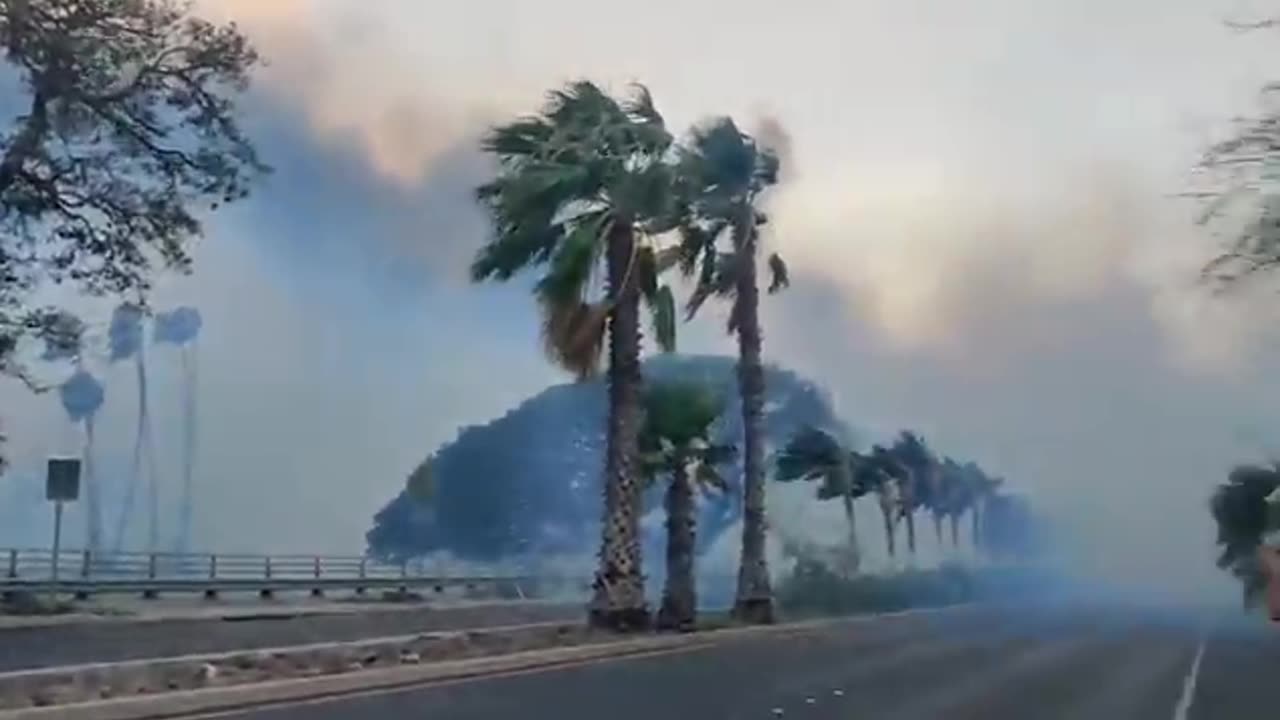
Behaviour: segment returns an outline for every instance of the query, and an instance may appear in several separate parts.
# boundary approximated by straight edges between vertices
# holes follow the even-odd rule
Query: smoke
[[[421,458],[463,423],[487,421],[557,377],[538,352],[536,319],[524,288],[463,287],[466,261],[486,230],[468,195],[488,169],[471,141],[488,121],[536,108],[543,90],[584,75],[616,88],[642,79],[675,129],[718,113],[739,117],[784,158],[784,181],[770,200],[770,244],[792,265],[792,289],[763,300],[767,355],[829,387],[845,418],[874,438],[904,427],[918,428],[942,451],[979,462],[1027,491],[1062,531],[1064,560],[1086,577],[1233,598],[1231,584],[1211,567],[1212,531],[1203,501],[1229,465],[1257,456],[1259,444],[1239,439],[1244,426],[1274,447],[1280,401],[1270,293],[1213,299],[1194,276],[1214,245],[1189,222],[1194,211],[1171,199],[1220,120],[1246,110],[1278,61],[1273,37],[1225,33],[1218,22],[1234,8],[1228,0],[1172,6],[1152,0],[985,0],[962,8],[855,1],[782,5],[750,1],[730,16],[709,0],[662,1],[627,19],[586,0],[498,1],[444,11],[435,4],[397,0],[360,7],[335,0],[200,0],[203,10],[240,21],[270,61],[256,86],[257,135],[277,173],[256,201],[211,221],[193,279],[168,284],[161,305],[194,304],[207,319],[201,362],[202,429],[195,544],[232,549],[356,550],[370,517]],[[6,386],[3,393],[12,470],[4,497],[30,500],[43,454],[75,444],[57,406]],[[776,490],[778,523],[837,539],[844,521],[836,510]],[[723,317],[712,312],[680,335],[684,351],[724,350]],[[156,425],[176,428],[176,372],[157,367]],[[127,446],[110,428],[128,425],[129,405],[107,400],[101,447]],[[860,529],[871,554],[878,545],[875,516],[859,512]],[[109,399],[131,395],[127,374],[106,376]],[[732,567],[732,531],[721,554],[710,565]],[[633,42],[619,48],[617,29],[624,21]],[[180,445],[162,431],[159,448]],[[45,532],[27,520],[34,542]]]

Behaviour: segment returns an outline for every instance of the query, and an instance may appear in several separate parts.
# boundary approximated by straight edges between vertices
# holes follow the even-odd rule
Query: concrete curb
[[[837,618],[828,618],[768,626],[734,627],[680,635],[667,635],[539,649],[468,659],[450,660],[316,677],[261,681],[229,686],[177,691],[45,707],[0,710],[0,720],[166,720],[200,714],[229,712],[418,686],[440,682],[559,667],[593,661],[699,649],[729,639],[803,632],[840,625],[856,624],[910,616],[962,610],[974,605],[959,606]],[[507,630],[527,629],[532,626],[513,626]],[[560,625],[564,623],[543,623],[538,626]]]
[[[0,635],[9,630],[26,631],[43,628],[84,625],[129,624],[147,625],[171,622],[206,622],[304,618],[375,613],[403,613],[428,610],[446,611],[475,608],[582,605],[571,601],[551,599],[446,602],[432,601],[397,603],[342,603],[336,601],[326,605],[275,606],[207,607],[180,608],[159,610],[153,615],[132,612],[76,613],[48,616],[0,616]]]

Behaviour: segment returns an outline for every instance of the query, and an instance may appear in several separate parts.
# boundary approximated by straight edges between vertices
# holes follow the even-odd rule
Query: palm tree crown
[[[653,310],[656,340],[666,350],[674,347],[674,300],[669,288],[658,284],[659,270],[675,261],[674,253],[658,253],[652,238],[675,228],[673,141],[647,90],[638,86],[634,96],[620,102],[590,82],[582,81],[551,93],[541,113],[492,129],[482,142],[483,149],[498,159],[498,177],[477,189],[477,197],[491,216],[494,238],[479,252],[470,269],[473,280],[507,280],[526,267],[548,266],[534,289],[543,311],[546,351],[562,366],[584,378],[597,371],[610,303],[591,294],[599,288],[599,269],[612,231],[626,228],[637,238],[622,287],[607,289],[614,299],[633,286],[641,291]]]

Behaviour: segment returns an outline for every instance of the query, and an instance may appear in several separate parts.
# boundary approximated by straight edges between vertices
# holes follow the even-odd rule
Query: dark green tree
[[[909,553],[914,557],[916,552],[915,515],[919,510],[932,507],[935,499],[939,494],[939,465],[936,458],[923,439],[912,431],[903,431],[891,447],[890,451],[904,471],[901,483],[900,516],[906,524]]]
[[[1280,487],[1280,468],[1245,465],[1232,469],[1225,483],[1218,485],[1211,497],[1209,507],[1217,526],[1217,543],[1220,549],[1217,565],[1241,580],[1245,605],[1250,607],[1256,603],[1265,586],[1265,580],[1257,559],[1257,551],[1267,533],[1280,530],[1280,505],[1270,498]]]
[[[266,169],[237,122],[237,102],[259,57],[235,25],[216,25],[190,15],[185,4],[166,0],[0,0],[0,29],[5,61],[17,80],[23,109],[0,144],[0,369],[43,391],[15,355],[23,339],[45,340],[54,346],[71,341],[63,329],[73,326],[57,308],[31,307],[32,292],[41,286],[66,282],[87,293],[132,297],[146,290],[156,267],[190,268],[189,241],[202,231],[198,212],[246,197],[253,180]]]
[[[775,478],[781,482],[808,481],[819,483],[816,496],[820,500],[839,499],[842,503],[848,526],[849,569],[856,572],[860,564],[861,554],[856,524],[855,501],[874,490],[875,478],[865,457],[849,450],[830,432],[811,426],[804,426],[797,430],[775,457]]]
[[[507,280],[523,269],[535,266],[545,268],[534,290],[541,309],[546,350],[556,363],[584,378],[595,374],[606,339],[608,344],[608,402],[603,525],[599,564],[589,613],[592,624],[620,629],[646,627],[650,620],[645,598],[638,530],[642,485],[638,466],[642,405],[640,301],[645,298],[653,311],[656,339],[662,349],[674,348],[674,301],[669,289],[659,285],[658,274],[668,261],[656,250],[653,239],[674,226],[672,138],[646,89],[638,88],[631,98],[619,101],[585,80],[552,92],[541,112],[492,129],[483,141],[483,149],[497,160],[497,177],[477,190],[478,199],[491,216],[493,236],[471,265],[473,280]]]
[[[733,459],[734,446],[712,443],[712,432],[724,409],[724,401],[706,385],[692,382],[666,381],[652,384],[645,392],[645,421],[640,441],[643,472],[651,484],[666,480],[665,506],[667,515],[666,579],[656,625],[662,629],[693,630],[696,624],[697,600],[694,566],[697,537],[697,492],[727,491],[729,487],[717,468]]]
[[[734,614],[740,620],[761,624],[774,621],[774,604],[766,557],[765,476],[763,424],[764,373],[761,359],[762,337],[759,316],[759,280],[760,230],[768,220],[758,206],[763,193],[777,183],[780,163],[777,155],[760,145],[728,118],[720,118],[694,130],[680,161],[680,196],[683,200],[681,257],[683,271],[698,278],[696,288],[686,307],[691,318],[710,296],[719,296],[731,302],[728,330],[737,337],[739,348],[739,390],[742,400],[744,432],[743,443],[743,539]],[[776,293],[789,283],[786,266],[776,253],[767,260],[772,277],[768,290]]]

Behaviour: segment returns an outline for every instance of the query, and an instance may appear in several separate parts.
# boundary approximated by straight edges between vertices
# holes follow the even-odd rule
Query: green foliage
[[[812,426],[803,426],[795,432],[775,457],[775,479],[780,482],[807,481],[818,481],[817,498],[823,500],[848,497],[855,500],[873,489],[867,472],[857,472],[861,465],[859,456],[847,450],[831,433]]]
[[[550,93],[541,113],[493,128],[482,142],[482,148],[497,159],[499,170],[496,178],[477,189],[477,198],[490,217],[494,235],[472,261],[472,280],[508,280],[527,267],[546,266],[534,290],[543,313],[544,346],[553,362],[584,378],[597,373],[611,302],[631,287],[639,287],[651,311],[657,343],[665,351],[675,347],[674,297],[657,281],[662,269],[653,246],[653,237],[673,228],[676,170],[672,161],[672,139],[647,90],[639,85],[628,99],[615,99],[590,82],[580,81]],[[633,244],[633,256],[622,287],[602,288],[597,280],[611,236],[625,231]]]
[[[156,265],[189,269],[188,241],[202,230],[196,211],[245,198],[254,179],[266,169],[237,123],[237,102],[259,57],[235,25],[218,26],[188,15],[184,4],[160,0],[27,0],[0,5],[0,35],[6,42],[5,60],[18,77],[24,111],[0,147],[0,358],[0,368],[27,378],[11,357],[22,338],[48,339],[59,323],[57,310],[28,308],[31,293],[41,282],[71,282],[87,292],[117,295],[147,290]]]
[[[975,598],[975,587],[970,573],[955,566],[927,571],[909,571],[893,575],[866,575],[848,576],[833,570],[821,562],[800,558],[790,574],[778,587],[778,602],[788,615],[804,616],[842,615],[869,612],[889,612],[921,607],[938,607],[970,601]]]
[[[640,441],[644,474],[653,481],[661,475],[670,474],[678,467],[694,467],[693,477],[701,487],[725,491],[729,486],[716,468],[734,459],[735,449],[732,445],[712,443],[710,439],[716,423],[724,411],[725,404],[722,397],[704,383],[673,380],[654,382],[647,388],[644,401],[645,418]]]
[[[889,575],[844,575],[815,560],[801,558],[778,587],[778,598],[783,611],[790,616],[834,616],[935,607],[987,600],[1008,600],[1038,596],[1052,597],[1057,591],[1058,579],[1050,574],[1022,567],[998,568],[968,568],[949,564],[932,570],[912,570]]]
[[[1264,588],[1264,580],[1255,553],[1267,533],[1280,530],[1280,505],[1271,497],[1280,487],[1280,467],[1238,466],[1231,471],[1226,482],[1216,488],[1210,500],[1210,509],[1217,526],[1217,542],[1220,552],[1217,562],[1219,567],[1230,572],[1242,582],[1246,605],[1253,605]]]
[[[695,288],[686,305],[686,315],[691,319],[710,297],[735,298],[739,280],[757,259],[754,251],[760,227],[767,223],[767,216],[757,210],[756,204],[761,194],[778,182],[779,159],[772,151],[759,146],[755,139],[741,131],[730,118],[722,117],[695,128],[681,153],[679,181],[681,269],[688,276],[696,276]],[[774,293],[790,285],[789,275],[785,262],[775,252],[767,260],[771,278],[768,291]],[[730,332],[736,332],[737,312],[730,314]],[[727,252],[719,247],[726,234],[731,244]]]

